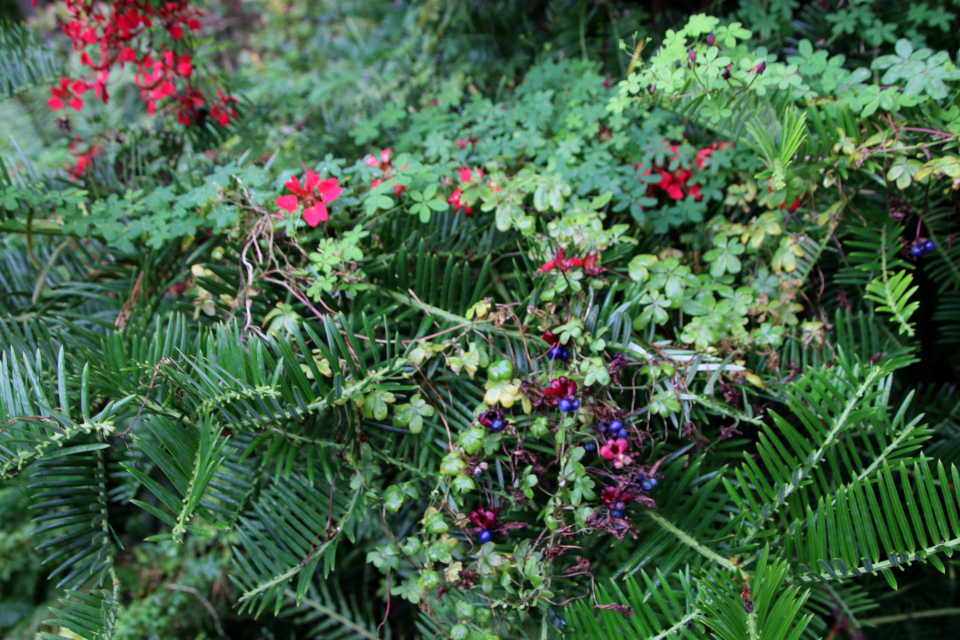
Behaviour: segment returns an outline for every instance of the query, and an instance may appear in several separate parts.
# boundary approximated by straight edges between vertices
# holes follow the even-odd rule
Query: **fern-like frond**
[[[705,612],[701,621],[723,640],[761,639],[766,640],[797,640],[803,633],[810,621],[812,615],[800,613],[809,593],[795,585],[787,585],[788,569],[786,563],[781,560],[769,561],[769,548],[766,548],[760,558],[756,569],[746,585],[729,574],[705,575],[697,582],[701,597],[700,608]]]
[[[37,636],[44,640],[108,640],[114,637],[120,613],[120,605],[116,592],[98,589],[86,594],[69,590],[65,599],[61,600],[62,608],[54,609],[55,618],[47,621],[47,624],[54,625],[61,631],[69,631],[72,635],[68,637],[58,633],[42,632]]]
[[[658,571],[653,578],[645,572],[639,571],[640,581],[632,576],[626,578],[623,589],[618,583],[610,583],[609,588],[601,584],[596,588],[596,606],[583,598],[570,606],[567,621],[571,640],[593,640],[599,638],[626,638],[630,640],[666,640],[670,638],[685,638],[689,640],[702,637],[697,631],[695,624],[703,614],[695,605],[698,599],[694,582],[686,572],[668,576]]]
[[[51,81],[57,76],[60,65],[53,53],[41,45],[37,38],[21,25],[8,22],[0,22],[0,99],[6,98],[39,84]]]
[[[56,374],[52,375],[45,371],[39,352],[32,359],[25,353],[11,349],[0,355],[0,478],[9,476],[34,459],[51,454],[80,432],[110,434],[114,428],[113,419],[118,409],[131,400],[132,396],[109,402],[95,415],[90,415],[90,400],[86,370],[81,376],[79,393],[80,405],[79,416],[71,406],[75,391],[65,364],[64,351],[60,349]],[[56,395],[50,392],[50,387],[56,387]]]
[[[897,585],[891,569],[927,560],[943,573],[946,569],[936,553],[944,552],[950,555],[960,544],[960,485],[960,475],[955,467],[951,467],[949,475],[942,463],[938,463],[935,477],[928,460],[922,459],[909,467],[902,461],[896,474],[886,463],[872,478],[850,482],[834,495],[820,502],[815,510],[808,506],[806,517],[807,535],[790,537],[787,544],[796,554],[798,566],[792,579],[803,582],[839,580],[881,572],[894,589]]]
[[[36,548],[45,554],[44,564],[51,565],[49,579],[57,579],[56,586],[77,589],[91,581],[95,587],[103,583],[113,566],[113,545],[108,517],[107,475],[103,449],[109,446],[105,443],[92,443],[59,450],[57,456],[51,456],[36,465],[30,487],[34,491],[32,508],[41,513],[35,519],[38,534],[48,533],[55,536]]]
[[[292,589],[297,601],[307,593],[314,573],[322,560],[324,576],[334,567],[335,553],[342,533],[352,538],[351,522],[361,501],[362,483],[351,489],[345,480],[335,475],[333,484],[318,481],[313,485],[297,477],[280,478],[268,487],[252,505],[252,510],[241,517],[235,525],[241,548],[235,557],[237,573],[231,577],[242,591],[238,602],[240,611],[251,611],[258,615],[273,602],[277,613],[283,605],[287,589]]]
[[[803,518],[804,505],[839,486],[845,477],[865,478],[888,460],[899,459],[918,449],[929,436],[929,431],[918,426],[919,417],[906,421],[909,397],[891,418],[887,408],[891,379],[885,367],[849,364],[840,353],[831,369],[812,369],[793,385],[786,399],[786,408],[794,415],[795,423],[772,411],[775,426],[764,425],[758,441],[758,461],[747,454],[744,466],[735,470],[736,483],[723,479],[748,525],[747,542],[760,534],[760,527],[786,505],[793,521]],[[834,473],[826,475],[824,465]]]

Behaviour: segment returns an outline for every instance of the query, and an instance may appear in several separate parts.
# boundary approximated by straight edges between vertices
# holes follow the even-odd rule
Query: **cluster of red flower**
[[[207,108],[211,116],[223,127],[237,116],[233,105],[238,101],[217,89],[217,98],[211,100],[188,81],[194,71],[190,55],[179,55],[164,45],[154,32],[155,25],[164,29],[175,42],[184,38],[184,27],[189,31],[199,30],[202,13],[184,0],[157,3],[144,0],[113,0],[109,2],[94,2],[90,0],[63,0],[72,19],[62,28],[72,42],[75,51],[79,51],[81,64],[93,70],[93,80],[63,78],[52,89],[48,103],[53,111],[69,106],[78,111],[85,106],[81,95],[91,89],[105,104],[109,99],[107,84],[111,73],[129,64],[136,68],[134,80],[150,113],[154,114],[158,100],[173,98],[177,103],[177,118],[184,125],[196,121],[201,108]],[[99,50],[98,60],[94,60],[89,51],[92,45]],[[178,91],[177,85],[182,82],[184,86]]]
[[[599,256],[598,252],[588,253],[582,258],[574,256],[574,257],[567,259],[562,248],[559,248],[553,258],[539,267],[538,273],[546,273],[555,270],[566,272],[575,267],[583,268],[587,275],[598,275],[605,270],[596,264],[598,260]]]
[[[391,149],[388,148],[381,151],[379,160],[372,154],[368,155],[365,161],[368,166],[379,168],[382,173],[382,178],[375,178],[371,180],[371,189],[382,184],[382,180],[390,180],[393,176],[393,169],[390,157]],[[405,190],[405,186],[398,183],[394,185],[394,194],[398,196]],[[408,165],[404,165],[401,169],[401,171],[405,170]]]
[[[655,171],[660,177],[660,181],[649,186],[647,195],[655,198],[657,189],[662,190],[670,199],[680,200],[688,195],[692,195],[695,201],[700,201],[702,197],[700,185],[688,185],[688,181],[693,177],[692,168],[679,168],[672,172],[664,168],[654,166],[647,168],[643,175],[652,175]],[[702,169],[714,151],[732,147],[732,143],[716,142],[698,151],[695,161],[697,169]],[[661,143],[676,155],[678,149],[677,145],[665,140]],[[670,161],[677,160],[677,155],[670,156]],[[639,170],[642,166],[642,162],[635,167]]]
[[[92,164],[94,157],[102,152],[101,147],[94,145],[90,146],[86,151],[81,152],[76,144],[81,140],[77,136],[77,142],[71,142],[68,148],[69,152],[76,158],[76,163],[73,167],[68,166],[67,169],[72,176],[78,178],[84,175]]]

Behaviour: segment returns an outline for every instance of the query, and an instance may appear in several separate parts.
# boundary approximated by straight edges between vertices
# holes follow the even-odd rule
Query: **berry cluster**
[[[917,240],[911,247],[910,252],[912,256],[918,258],[927,253],[931,253],[936,249],[936,245],[934,241],[930,240],[922,241],[924,240]]]
[[[601,422],[597,424],[596,428],[599,433],[603,436],[612,438],[625,439],[628,437],[628,431],[621,421],[616,419],[607,423]]]
[[[482,425],[489,428],[492,432],[497,433],[503,430],[506,424],[503,411],[498,408],[496,409],[491,409],[481,414],[478,420]]]
[[[601,497],[602,503],[610,509],[610,515],[615,518],[623,518],[627,503],[634,499],[634,494],[628,491],[615,487],[609,486],[604,488]]]
[[[547,388],[543,391],[546,401],[549,406],[556,406],[560,411],[565,412],[574,411],[580,409],[580,402],[575,396],[578,387],[576,382],[569,380],[563,376],[561,376],[552,380]]]
[[[471,512],[469,516],[470,521],[479,529],[478,537],[480,542],[483,544],[492,541],[493,535],[490,530],[494,525],[501,508],[489,509],[481,506]]]
[[[543,332],[543,338],[547,343],[551,345],[547,353],[547,358],[553,360],[567,361],[569,358],[569,351],[560,344],[560,338],[549,329],[548,329]]]

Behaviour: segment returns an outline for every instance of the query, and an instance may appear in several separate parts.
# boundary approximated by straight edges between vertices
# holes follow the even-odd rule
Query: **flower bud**
[[[656,93],[656,82],[649,87],[649,93],[652,95]]]
[[[761,61],[758,65],[754,66],[752,69],[753,72],[759,75],[763,73],[766,69],[766,65],[765,61]]]
[[[691,63],[695,62],[697,58],[697,54],[696,53],[692,48],[688,48],[688,58],[690,63]]]
[[[721,77],[725,80],[729,80],[731,76],[731,66],[729,65],[723,69],[721,73]]]
[[[716,46],[717,42],[717,41],[713,33],[711,32],[706,38],[706,42],[708,46]]]

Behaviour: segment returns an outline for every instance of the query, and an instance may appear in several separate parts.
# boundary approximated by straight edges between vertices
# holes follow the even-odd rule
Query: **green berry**
[[[465,640],[469,634],[469,629],[466,625],[462,624],[457,624],[450,630],[450,635],[453,640]]]

